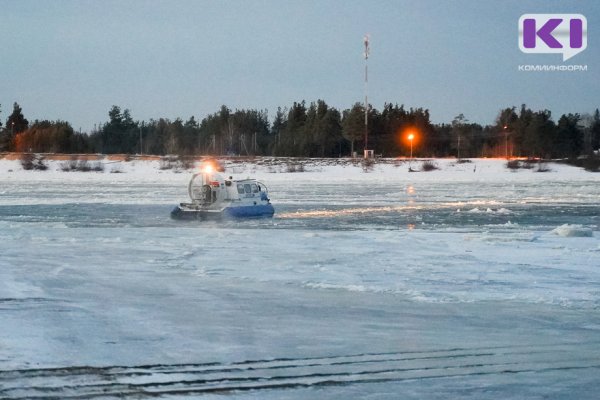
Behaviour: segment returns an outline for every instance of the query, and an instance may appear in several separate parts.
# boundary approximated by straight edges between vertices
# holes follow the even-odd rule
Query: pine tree
[[[526,151],[528,156],[533,157],[547,158],[551,157],[556,145],[556,127],[554,123],[551,119],[551,112],[547,110],[532,113],[531,122],[526,126],[523,146]]]
[[[303,133],[307,118],[307,111],[305,101],[300,102],[294,102],[288,113],[288,114],[285,126],[281,134],[281,140],[278,146],[277,145],[279,155],[288,156],[300,156],[304,155],[301,147],[304,141]]]
[[[271,147],[271,154],[275,156],[280,155],[281,149],[281,137],[282,133],[285,129],[287,123],[286,110],[278,107],[273,123],[271,127],[270,135],[272,140]]]
[[[600,110],[596,108],[593,118],[593,122],[591,130],[591,139],[592,149],[596,151],[600,151]]]
[[[13,112],[8,118],[6,122],[6,126],[4,130],[4,133],[0,139],[0,148],[7,151],[15,151],[15,138],[19,133],[23,132],[28,129],[29,123],[27,119],[23,115],[21,107],[15,102],[13,106]]]
[[[461,148],[463,152],[462,155],[463,157],[465,154],[465,148],[469,146],[464,145],[468,143],[468,139],[466,133],[468,129],[467,125],[468,121],[464,115],[461,113],[455,117],[452,122],[452,134],[453,140],[452,142],[455,149],[456,149],[457,159],[461,158]]]
[[[365,110],[363,104],[359,103],[355,103],[351,110],[344,110],[342,121],[342,133],[345,139],[349,141],[351,145],[351,155],[353,155],[355,151],[355,142],[360,139],[364,138],[365,127],[364,116]]]
[[[554,147],[555,151],[554,155],[559,157],[574,158],[578,157],[581,153],[583,149],[583,131],[578,126],[578,122],[581,120],[579,114],[570,114],[566,115],[562,115],[558,122],[557,129],[557,140]]]

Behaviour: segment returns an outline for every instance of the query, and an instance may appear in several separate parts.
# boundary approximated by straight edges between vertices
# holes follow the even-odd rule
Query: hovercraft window
[[[237,184],[237,188],[238,194],[244,194],[244,185],[242,184]]]
[[[245,193],[250,194],[252,192],[251,185],[249,184],[244,184],[244,187]]]
[[[252,192],[253,193],[258,193],[259,190],[257,185],[255,184],[251,184]]]

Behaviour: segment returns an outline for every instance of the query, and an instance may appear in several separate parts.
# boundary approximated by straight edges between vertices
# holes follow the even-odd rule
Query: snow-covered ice
[[[118,166],[120,173],[62,172],[56,161],[44,172],[22,171],[17,161],[0,160],[0,398],[159,396],[166,398],[211,397],[278,399],[331,398],[594,398],[600,386],[600,238],[600,175],[564,165],[550,164],[550,172],[508,171],[501,160],[478,160],[460,165],[451,160],[435,160],[440,170],[409,174],[406,161],[378,164],[368,173],[358,165],[333,165],[317,160],[309,161],[301,173],[285,173],[285,165],[260,163],[226,164],[229,173],[259,178],[267,184],[276,210],[274,219],[218,222],[179,222],[168,219],[171,206],[185,199],[189,172],[161,171],[157,162],[132,161]]]
[[[592,237],[593,233],[592,229],[588,227],[584,227],[578,224],[564,224],[552,230],[552,233],[565,237]]]

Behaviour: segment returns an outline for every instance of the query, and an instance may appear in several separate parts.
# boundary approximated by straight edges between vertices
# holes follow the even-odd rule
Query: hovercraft
[[[193,174],[188,185],[188,193],[192,202],[186,203],[181,203],[172,210],[171,219],[210,219],[226,217],[238,218],[259,217],[272,217],[275,212],[268,196],[268,190],[265,184],[251,178],[235,180],[230,176],[226,179],[214,171],[211,167],[207,166],[201,172]]]

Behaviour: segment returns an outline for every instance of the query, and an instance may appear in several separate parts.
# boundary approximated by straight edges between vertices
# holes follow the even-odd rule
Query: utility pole
[[[365,112],[365,134],[364,157],[368,159],[368,59],[370,51],[369,42],[369,35],[367,34],[364,38],[364,44],[365,48],[364,52],[365,62],[365,106],[364,104]]]

